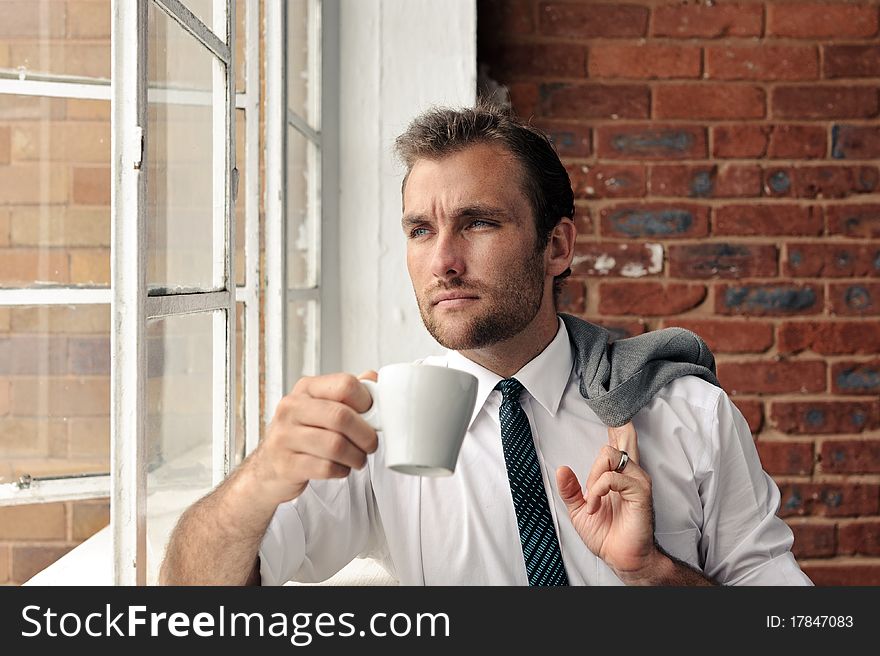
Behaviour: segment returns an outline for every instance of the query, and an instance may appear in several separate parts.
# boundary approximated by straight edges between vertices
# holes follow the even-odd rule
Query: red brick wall
[[[783,491],[780,511],[795,531],[794,553],[817,585],[880,584],[880,119],[880,3],[876,0],[840,2],[632,0],[628,2],[511,0],[480,0],[478,48],[481,71],[508,89],[515,110],[550,132],[570,173],[577,200],[578,256],[565,296],[565,309],[627,335],[672,325],[688,327],[703,336],[716,353],[720,381],[750,422],[764,466]]]

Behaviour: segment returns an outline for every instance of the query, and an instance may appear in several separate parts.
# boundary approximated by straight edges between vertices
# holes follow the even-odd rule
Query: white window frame
[[[111,527],[113,539],[113,580],[116,585],[142,585],[146,583],[146,499],[147,495],[145,414],[147,356],[145,338],[147,321],[154,318],[213,312],[213,434],[212,481],[217,485],[230,471],[235,437],[235,327],[236,311],[234,202],[235,132],[235,73],[234,62],[235,0],[213,0],[213,29],[226,37],[223,42],[178,0],[114,0],[112,6],[112,76],[114,81],[112,112],[112,164],[114,179],[112,199],[112,235],[113,324],[111,328]],[[146,276],[147,249],[146,230],[146,163],[149,139],[147,115],[147,13],[151,2],[213,54],[213,180],[224,179],[225,185],[214,187],[212,287],[221,290],[172,295],[154,292],[148,296]]]
[[[320,90],[311,99],[319,105],[312,108],[320,118],[317,131],[304,119],[288,109],[287,94],[287,4],[281,0],[269,0],[266,5],[266,203],[265,252],[266,274],[265,321],[265,393],[264,422],[270,422],[278,401],[287,393],[295,382],[286,370],[289,350],[292,346],[287,313],[288,302],[310,299],[316,303],[318,328],[314,340],[316,371],[306,373],[316,374],[339,370],[341,365],[340,294],[338,255],[338,152],[339,0],[309,0],[308,14],[313,22],[309,31],[311,68],[308,79],[317,81]],[[314,287],[303,289],[287,289],[287,200],[286,189],[288,153],[287,126],[294,127],[318,152],[320,165],[309,191],[308,217],[316,229],[316,278]]]

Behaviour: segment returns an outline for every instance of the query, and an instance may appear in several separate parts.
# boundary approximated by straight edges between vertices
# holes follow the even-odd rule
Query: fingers
[[[631,421],[619,427],[608,427],[609,445],[620,451],[626,451],[631,461],[634,461],[637,465],[640,461],[637,434],[632,421]]]
[[[290,398],[291,410],[289,420],[292,424],[322,429],[346,436],[353,444],[366,453],[373,453],[377,448],[378,444],[376,431],[372,429],[362,417],[350,407],[341,402],[300,396]]]
[[[358,380],[370,380],[374,382],[378,382],[378,373],[374,370],[368,370],[358,375]]]
[[[329,374],[324,376],[307,377],[300,379],[293,390],[294,395],[302,394],[307,396],[340,402],[349,406],[357,412],[364,412],[369,409],[372,403],[372,399],[366,388],[353,376],[349,374]]]
[[[586,484],[587,491],[591,489],[603,473],[613,471],[616,469],[621,460],[621,451],[609,445],[604,445],[594,461],[587,479]],[[639,476],[641,472],[640,468],[632,460],[624,467],[623,474],[630,475]]]
[[[289,438],[289,448],[293,451],[327,460],[344,466],[349,469],[361,469],[367,462],[367,453],[353,443],[344,435],[327,430],[310,427],[303,427],[294,437]]]
[[[601,499],[612,490],[618,492],[625,501],[634,501],[645,502],[651,498],[650,484],[642,480],[616,472],[608,471],[601,475],[592,488],[589,488],[585,503],[587,514],[593,514],[600,507]]]
[[[582,493],[580,484],[574,472],[567,466],[557,468],[556,473],[557,488],[570,514],[576,511],[584,504],[584,498]]]

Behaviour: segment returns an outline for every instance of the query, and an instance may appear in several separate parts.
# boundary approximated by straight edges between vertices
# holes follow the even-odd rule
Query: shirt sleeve
[[[776,515],[780,501],[780,492],[772,478],[764,471],[747,422],[723,390],[719,396],[710,433],[710,442],[702,464],[697,470],[699,489],[704,515],[700,548],[706,574],[725,585],[813,585],[800,568],[791,552],[794,536],[787,524]]]
[[[263,538],[259,552],[261,581],[262,585],[282,585],[288,581],[319,582],[331,577],[355,558],[361,556],[370,556],[382,559],[387,550],[371,486],[368,465],[360,470],[353,470],[347,478],[311,481],[302,495],[296,499],[279,505]]]

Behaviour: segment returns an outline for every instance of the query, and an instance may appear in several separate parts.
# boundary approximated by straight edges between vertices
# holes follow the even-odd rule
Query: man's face
[[[546,269],[543,252],[536,252],[536,229],[531,207],[522,190],[522,166],[502,147],[492,144],[476,144],[438,160],[419,159],[411,169],[403,195],[403,228],[407,243],[407,263],[423,322],[430,333],[442,346],[459,351],[486,347],[517,335],[534,319],[544,298]]]

